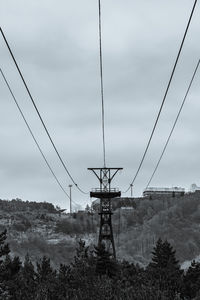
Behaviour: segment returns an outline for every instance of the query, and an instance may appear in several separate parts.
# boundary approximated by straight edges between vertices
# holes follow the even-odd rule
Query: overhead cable
[[[99,16],[99,48],[100,66],[100,74],[101,92],[101,99],[102,117],[102,129],[103,147],[103,159],[104,167],[106,167],[106,162],[105,137],[105,121],[104,104],[104,94],[103,77],[103,64],[102,49],[101,24],[101,0],[98,0]]]
[[[46,126],[41,115],[37,106],[27,85],[23,75],[19,67],[12,51],[10,47],[3,31],[1,27],[0,26],[0,31],[8,49],[11,56],[17,69],[20,76],[26,89],[29,96],[34,107],[41,122],[50,141],[58,157],[66,172],[69,177],[79,191],[85,194],[88,194],[82,190],[75,181],[68,170],[61,156],[58,151]]]
[[[138,168],[133,179],[131,183],[127,189],[124,193],[128,192],[128,191],[131,187],[135,181],[137,177],[145,158],[151,142],[153,136],[159,119],[161,112],[167,96],[169,89],[170,86],[174,75],[179,58],[181,53],[186,36],[191,22],[192,18],[197,2],[197,0],[195,0],[186,28],[184,34],[175,62],[172,70],[168,84],[162,101],[157,117],[155,122],[149,139],[143,155]]]
[[[44,160],[46,164],[53,176],[59,186],[66,196],[70,199],[69,195],[68,194],[60,182],[52,168],[49,163],[37,140],[27,120],[13,92],[4,74],[4,73],[0,67],[0,71],[3,78],[6,84],[19,111],[33,139],[36,145]],[[73,203],[77,205],[75,202]]]
[[[168,145],[170,139],[175,128],[177,122],[179,118],[181,112],[184,105],[189,92],[193,82],[195,76],[199,66],[200,62],[200,60],[199,60],[196,67],[191,80],[188,88],[179,110],[176,118],[172,128],[169,135],[162,152],[154,170],[150,178],[146,187],[147,188],[148,188],[157,170],[161,160],[163,156]]]

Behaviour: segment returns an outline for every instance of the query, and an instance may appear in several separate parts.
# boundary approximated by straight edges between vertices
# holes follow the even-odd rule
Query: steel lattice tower
[[[100,188],[93,189],[90,193],[90,197],[99,198],[100,200],[100,209],[99,213],[100,217],[100,226],[98,244],[104,243],[107,250],[111,253],[114,258],[116,258],[115,244],[114,241],[112,225],[112,212],[111,199],[117,197],[121,197],[121,192],[115,188],[111,188],[111,182],[112,180],[119,170],[122,170],[122,168],[103,168],[87,168],[95,174],[98,179],[100,183]]]

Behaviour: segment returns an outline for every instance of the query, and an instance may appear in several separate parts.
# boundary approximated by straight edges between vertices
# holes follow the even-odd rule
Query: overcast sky
[[[28,0],[1,0],[0,24],[7,38],[42,116],[62,157],[75,180],[85,192],[98,185],[96,178],[87,167],[103,167],[101,120],[101,109],[99,63],[98,26],[98,0],[92,0]],[[128,187],[134,176],[142,156],[156,118],[185,29],[194,2],[190,0],[102,0],[102,34],[105,101],[106,166],[124,168],[113,183],[113,187],[117,186],[123,191]],[[33,141],[20,115],[2,78],[0,79],[0,198],[5,199],[19,198],[26,200],[51,202],[65,208],[69,208],[69,201],[56,183]],[[200,185],[200,74],[199,70],[169,145],[151,185],[161,187],[181,186],[187,188],[193,183]],[[153,171],[182,101],[200,55],[200,4],[198,2],[172,84],[147,156],[134,186],[134,196],[141,195]],[[53,169],[66,189],[71,182],[57,158],[35,112],[2,38],[0,36],[0,65],[6,76],[20,105]],[[90,202],[89,196],[80,194],[73,186],[72,191],[74,201],[84,206]]]

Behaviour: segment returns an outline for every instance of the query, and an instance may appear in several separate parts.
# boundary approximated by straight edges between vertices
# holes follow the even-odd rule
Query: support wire
[[[69,195],[68,194],[60,182],[52,168],[49,163],[38,142],[26,118],[12,90],[9,83],[8,82],[4,74],[4,73],[0,67],[0,71],[3,78],[7,86],[14,101],[25,123],[36,145],[44,160],[46,164],[53,176],[59,186],[66,196],[70,199]],[[74,202],[74,204],[75,204],[77,205],[78,204]]]
[[[19,74],[21,78],[29,96],[34,107],[40,120],[47,135],[58,157],[67,174],[76,187],[79,191],[85,194],[89,194],[82,190],[74,180],[67,168],[53,141],[51,136],[45,124],[37,106],[27,85],[23,75],[19,67],[12,51],[10,47],[3,31],[1,27],[0,26],[0,31],[8,49],[11,56],[13,60]]]
[[[181,113],[181,112],[186,100],[191,87],[195,76],[199,66],[200,62],[200,60],[199,60],[196,67],[191,80],[188,88],[184,98],[183,100],[180,108],[174,123],[169,135],[162,152],[154,170],[150,178],[146,187],[147,188],[148,188],[157,170],[161,160],[165,152],[168,145],[170,139],[175,128],[177,122]]]
[[[104,104],[104,93],[103,76],[103,65],[102,48],[102,38],[101,21],[101,0],[98,0],[99,16],[99,47],[100,65],[100,74],[101,92],[101,99],[102,117],[102,129],[103,147],[103,159],[104,167],[106,167],[106,162],[105,137],[105,121]]]
[[[186,27],[182,41],[179,49],[178,54],[176,58],[175,63],[172,70],[168,84],[162,101],[157,117],[155,122],[149,139],[143,155],[138,168],[132,181],[128,188],[126,189],[124,193],[128,192],[131,187],[135,181],[141,168],[145,158],[151,142],[153,136],[159,119],[161,112],[167,96],[169,89],[170,86],[174,75],[179,58],[181,53],[186,36],[191,22],[192,18],[197,2],[197,0],[195,0],[192,10],[190,15],[189,20]]]

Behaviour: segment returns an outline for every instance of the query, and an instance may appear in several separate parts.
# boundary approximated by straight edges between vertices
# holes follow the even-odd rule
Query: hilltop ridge
[[[199,238],[200,230],[200,191],[186,194],[181,197],[157,196],[134,198],[122,198],[113,200],[113,225],[114,235],[118,259],[131,261],[146,265],[149,261],[151,257],[151,252],[156,241],[160,236],[163,240],[167,239],[174,247],[177,251],[177,257],[181,263],[191,260],[200,254],[200,242]],[[8,240],[13,253],[23,258],[28,251],[33,260],[39,256],[46,255],[50,257],[55,266],[60,262],[68,262],[72,259],[77,241],[81,238],[85,240],[87,244],[93,244],[97,243],[98,237],[98,229],[99,219],[98,210],[93,210],[88,206],[86,210],[77,212],[70,215],[61,211],[50,203],[43,202],[39,203],[35,202],[23,201],[19,199],[14,199],[10,201],[6,200],[0,200],[0,230],[7,228],[8,232]]]

